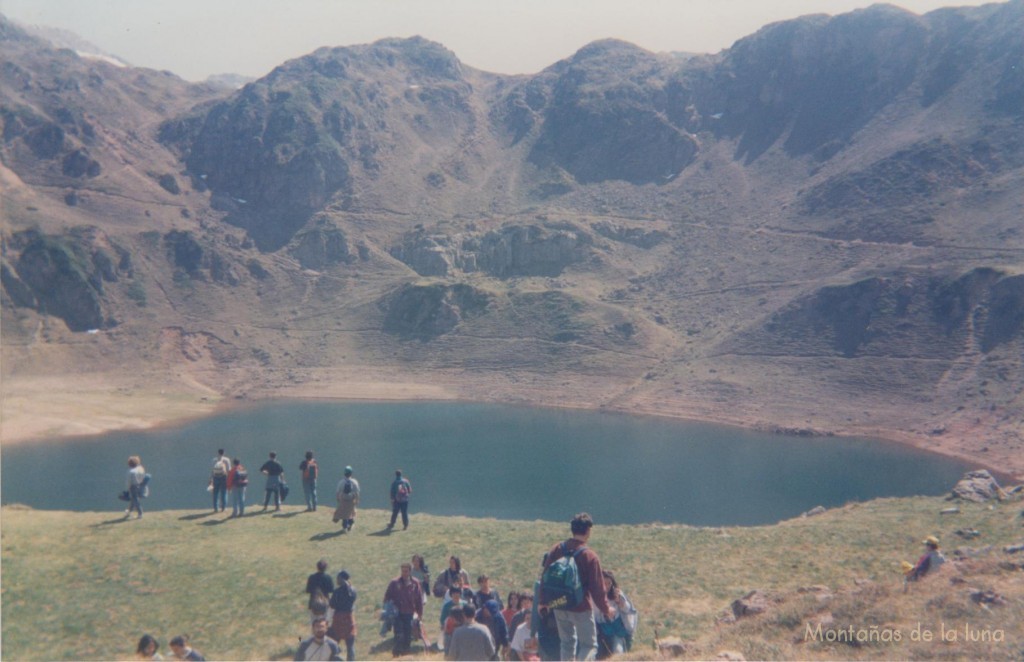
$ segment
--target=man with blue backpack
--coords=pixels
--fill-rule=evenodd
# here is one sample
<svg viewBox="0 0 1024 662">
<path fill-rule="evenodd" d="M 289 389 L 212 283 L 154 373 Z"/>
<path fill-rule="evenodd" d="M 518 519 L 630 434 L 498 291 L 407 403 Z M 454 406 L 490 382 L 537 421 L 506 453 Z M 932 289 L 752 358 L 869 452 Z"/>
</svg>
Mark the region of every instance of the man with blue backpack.
<svg viewBox="0 0 1024 662">
<path fill-rule="evenodd" d="M 540 584 L 540 610 L 553 610 L 557 624 L 560 641 L 560 659 L 565 660 L 594 660 L 597 652 L 597 631 L 593 610 L 595 606 L 608 620 L 612 620 L 612 611 L 608 601 L 600 559 L 587 545 L 594 522 L 587 513 L 578 513 L 571 522 L 571 538 L 554 546 L 546 556 Z"/>
</svg>

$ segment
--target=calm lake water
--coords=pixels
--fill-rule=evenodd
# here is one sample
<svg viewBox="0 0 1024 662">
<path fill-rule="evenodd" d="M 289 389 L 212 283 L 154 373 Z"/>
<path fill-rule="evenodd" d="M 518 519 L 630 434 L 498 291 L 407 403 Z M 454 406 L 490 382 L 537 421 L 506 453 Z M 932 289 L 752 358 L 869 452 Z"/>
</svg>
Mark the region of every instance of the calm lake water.
<svg viewBox="0 0 1024 662">
<path fill-rule="evenodd" d="M 883 496 L 938 495 L 948 491 L 969 467 L 963 463 L 896 445 L 869 440 L 829 438 L 797 439 L 722 426 L 605 413 L 446 402 L 384 403 L 301 402 L 263 404 L 152 432 L 117 432 L 83 439 L 3 447 L 1 501 L 46 509 L 117 511 L 124 507 L 115 497 L 122 490 L 127 456 L 138 453 L 154 479 L 146 509 L 210 509 L 206 484 L 217 447 L 241 459 L 251 472 L 248 502 L 263 501 L 263 477 L 257 472 L 271 450 L 277 451 L 292 489 L 289 504 L 303 503 L 298 465 L 307 449 L 315 450 L 321 467 L 320 502 L 333 509 L 333 493 L 345 464 L 352 465 L 362 487 L 364 508 L 388 508 L 388 490 L 395 468 L 402 468 L 414 488 L 410 512 L 566 522 L 578 511 L 589 511 L 598 523 L 676 522 L 697 525 L 754 525 L 790 518 L 819 505 L 830 507 Z"/>
</svg>

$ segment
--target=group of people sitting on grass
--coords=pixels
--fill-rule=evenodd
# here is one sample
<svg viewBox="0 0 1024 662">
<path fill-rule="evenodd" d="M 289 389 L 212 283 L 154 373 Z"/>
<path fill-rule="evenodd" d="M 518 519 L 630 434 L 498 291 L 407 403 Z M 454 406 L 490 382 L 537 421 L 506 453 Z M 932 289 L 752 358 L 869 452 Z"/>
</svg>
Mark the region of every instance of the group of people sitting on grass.
<svg viewBox="0 0 1024 662">
<path fill-rule="evenodd" d="M 449 556 L 448 567 L 431 582 L 430 569 L 418 553 L 400 567 L 400 575 L 389 582 L 382 599 L 380 637 L 393 632 L 392 654 L 396 657 L 410 653 L 413 640 L 421 640 L 425 650 L 442 650 L 447 660 L 544 660 L 605 658 L 629 651 L 637 622 L 637 610 L 620 588 L 612 572 L 602 570 L 595 553 L 581 557 L 585 544 L 569 549 L 562 543 L 565 558 L 579 559 L 581 596 L 574 612 L 590 622 L 594 645 L 588 645 L 584 631 L 578 639 L 575 628 L 559 622 L 559 608 L 542 603 L 545 597 L 541 579 L 530 589 L 509 592 L 504 602 L 485 573 L 477 576 L 475 592 L 458 556 Z M 305 585 L 311 621 L 312 635 L 300 643 L 295 660 L 341 660 L 340 642 L 345 644 L 347 661 L 355 659 L 356 622 L 353 615 L 357 594 L 347 570 L 340 571 L 334 581 L 328 571 L 327 559 L 319 559 L 315 573 L 308 576 Z M 438 641 L 431 643 L 430 627 L 424 624 L 424 608 L 431 596 L 441 600 Z M 546 568 L 557 554 L 558 546 L 543 558 Z"/>
</svg>

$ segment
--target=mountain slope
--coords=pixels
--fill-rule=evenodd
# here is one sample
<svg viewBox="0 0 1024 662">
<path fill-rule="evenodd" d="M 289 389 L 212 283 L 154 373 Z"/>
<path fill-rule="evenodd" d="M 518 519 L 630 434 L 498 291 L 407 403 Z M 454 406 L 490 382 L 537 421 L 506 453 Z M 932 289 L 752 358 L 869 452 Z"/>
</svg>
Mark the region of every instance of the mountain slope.
<svg viewBox="0 0 1024 662">
<path fill-rule="evenodd" d="M 914 14 L 884 4 L 832 18 L 811 16 L 768 26 L 716 56 L 658 55 L 614 39 L 594 43 L 533 76 L 501 76 L 473 70 L 440 45 L 416 38 L 316 51 L 232 92 L 188 84 L 164 73 L 113 67 L 52 48 L 3 22 L 3 175 L 4 185 L 3 344 L 6 399 L 33 376 L 101 373 L 128 391 L 162 384 L 195 397 L 381 393 L 381 384 L 402 384 L 400 392 L 620 409 L 728 421 L 782 430 L 880 435 L 1024 472 L 1024 302 L 1022 298 L 1024 186 L 1024 1 Z"/>
</svg>

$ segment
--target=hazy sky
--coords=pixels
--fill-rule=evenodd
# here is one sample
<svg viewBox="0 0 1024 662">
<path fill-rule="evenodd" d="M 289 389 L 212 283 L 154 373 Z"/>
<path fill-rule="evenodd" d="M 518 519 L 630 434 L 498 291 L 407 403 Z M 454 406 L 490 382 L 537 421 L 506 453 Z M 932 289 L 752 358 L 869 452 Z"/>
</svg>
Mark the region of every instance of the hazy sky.
<svg viewBox="0 0 1024 662">
<path fill-rule="evenodd" d="M 19 22 L 69 29 L 106 51 L 139 66 L 169 70 L 188 80 L 200 80 L 216 72 L 261 76 L 288 59 L 302 56 L 320 47 L 367 43 L 383 37 L 420 35 L 452 49 L 462 62 L 479 69 L 502 73 L 533 73 L 571 54 L 592 40 L 617 37 L 654 51 L 717 52 L 768 23 L 812 13 L 836 14 L 871 5 L 870 0 L 0 0 L 0 12 Z M 942 6 L 986 4 L 983 0 L 897 0 L 892 3 L 919 14 Z"/>
</svg>

